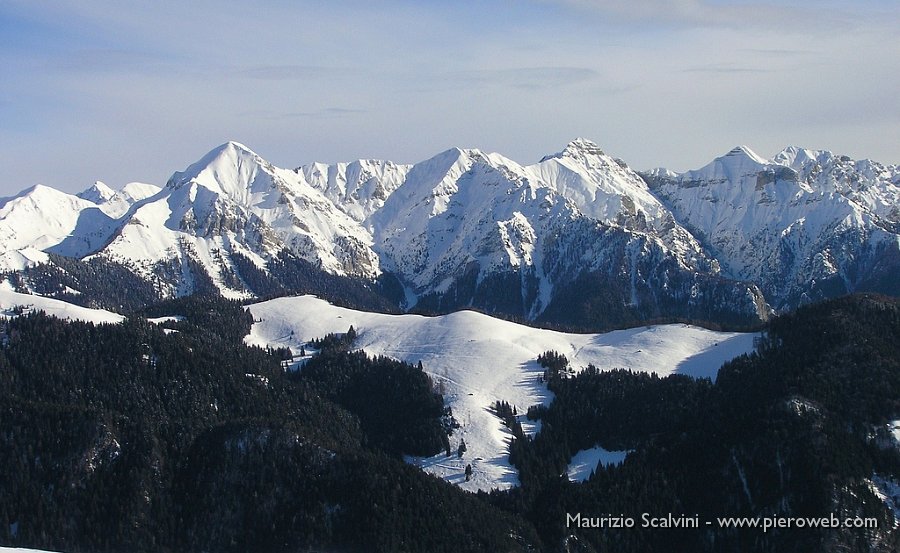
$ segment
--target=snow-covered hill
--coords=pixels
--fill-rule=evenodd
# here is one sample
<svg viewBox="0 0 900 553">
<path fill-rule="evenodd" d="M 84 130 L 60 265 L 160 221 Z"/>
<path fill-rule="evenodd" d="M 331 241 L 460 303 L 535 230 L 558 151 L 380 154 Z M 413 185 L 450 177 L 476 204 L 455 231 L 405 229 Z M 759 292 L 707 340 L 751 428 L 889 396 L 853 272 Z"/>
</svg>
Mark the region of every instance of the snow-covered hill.
<svg viewBox="0 0 900 553">
<path fill-rule="evenodd" d="M 433 458 L 411 460 L 426 470 L 470 490 L 510 487 L 518 483 L 517 472 L 508 462 L 508 430 L 488 409 L 497 400 L 507 401 L 523 414 L 530 405 L 549 402 L 553 398 L 539 378 L 544 370 L 535 362 L 538 355 L 550 349 L 565 354 L 577 370 L 592 364 L 602 369 L 625 368 L 664 375 L 675 373 L 714 378 L 722 363 L 752 349 L 754 334 L 716 332 L 681 324 L 643 327 L 600 334 L 572 334 L 532 328 L 466 310 L 435 318 L 412 315 L 388 315 L 344 309 L 310 296 L 281 298 L 248 306 L 255 320 L 246 342 L 261 346 L 288 346 L 297 354 L 306 342 L 329 333 L 345 333 L 352 324 L 358 335 L 355 345 L 373 355 L 384 355 L 414 364 L 420 361 L 442 392 L 462 426 L 453 440 L 465 439 L 468 450 L 463 460 L 439 455 Z M 470 482 L 464 482 L 463 470 L 468 462 L 472 464 L 476 477 Z M 524 424 L 527 430 L 534 431 L 534 425 Z"/>
<path fill-rule="evenodd" d="M 114 192 L 101 182 L 97 182 L 92 187 L 77 195 L 70 195 L 42 185 L 36 185 L 11 198 L 0 201 L 0 270 L 20 270 L 24 267 L 48 261 L 47 252 L 78 258 L 86 256 L 103 247 L 118 225 L 118 219 L 135 203 L 158 192 L 159 188 L 149 184 L 131 183 L 118 192 Z"/>
<path fill-rule="evenodd" d="M 161 191 L 160 187 L 150 184 L 135 182 L 128 183 L 118 191 L 113 190 L 101 181 L 97 181 L 94 185 L 78 194 L 77 196 L 98 205 L 103 212 L 113 218 L 119 218 L 125 214 L 131 206 L 140 201 L 152 197 Z"/>
<path fill-rule="evenodd" d="M 47 256 L 39 252 L 51 251 L 74 257 L 81 257 L 100 247 L 114 228 L 115 220 L 107 215 L 95 203 L 37 184 L 12 198 L 4 199 L 0 205 L 0 243 L 2 251 L 2 270 L 16 270 L 35 262 L 45 261 Z"/>
</svg>

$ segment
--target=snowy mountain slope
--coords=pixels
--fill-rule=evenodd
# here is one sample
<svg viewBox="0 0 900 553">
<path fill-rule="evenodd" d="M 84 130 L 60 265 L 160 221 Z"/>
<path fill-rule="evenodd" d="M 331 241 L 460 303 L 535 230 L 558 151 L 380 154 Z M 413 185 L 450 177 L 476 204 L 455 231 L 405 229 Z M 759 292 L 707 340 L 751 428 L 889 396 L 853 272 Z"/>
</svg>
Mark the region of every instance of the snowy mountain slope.
<svg viewBox="0 0 900 553">
<path fill-rule="evenodd" d="M 544 182 L 562 196 L 573 202 L 585 216 L 610 224 L 616 224 L 630 229 L 643 230 L 651 228 L 662 234 L 676 226 L 669 212 L 649 191 L 644 181 L 622 161 L 608 156 L 593 142 L 580 138 L 568 144 L 560 153 L 545 157 L 540 163 L 526 167 L 527 172 L 540 182 Z"/>
<path fill-rule="evenodd" d="M 678 175 L 664 170 L 656 170 L 645 175 L 653 190 L 671 209 L 677 219 L 704 241 L 729 277 L 758 283 L 773 304 L 782 308 L 805 301 L 861 289 L 878 289 L 879 283 L 900 267 L 900 254 L 898 238 L 898 168 L 867 161 L 854 161 L 826 152 L 788 148 L 771 160 L 765 160 L 745 147 L 738 147 L 702 168 Z"/>
<path fill-rule="evenodd" d="M 215 149 L 182 172 L 175 173 L 163 191 L 146 201 L 137 203 L 123 218 L 116 234 L 101 254 L 115 260 L 132 263 L 148 278 L 160 277 L 180 295 L 196 289 L 196 278 L 208 276 L 219 291 L 228 295 L 248 295 L 235 273 L 230 254 L 239 253 L 249 258 L 259 266 L 286 249 L 332 273 L 371 276 L 378 274 L 378 260 L 370 250 L 371 236 L 317 190 L 304 182 L 292 171 L 276 168 L 241 144 L 230 142 Z"/>
<path fill-rule="evenodd" d="M 798 181 L 811 189 L 819 187 L 828 190 L 832 190 L 858 204 L 865 210 L 883 219 L 882 224 L 896 228 L 900 221 L 900 168 L 896 165 L 885 165 L 868 159 L 853 160 L 846 156 L 839 156 L 827 150 L 812 150 L 799 148 L 791 146 L 785 149 L 773 158 L 772 162 L 793 168 L 798 174 Z"/>
<path fill-rule="evenodd" d="M 238 142 L 222 144 L 170 179 L 165 188 L 132 182 L 117 192 L 99 182 L 76 197 L 38 186 L 0 204 L 0 264 L 13 271 L 47 260 L 47 251 L 75 257 L 92 255 L 121 262 L 166 295 L 216 291 L 231 297 L 252 297 L 284 288 L 261 281 L 271 274 L 271 263 L 286 253 L 309 264 L 310 270 L 372 281 L 388 272 L 392 302 L 405 291 L 404 308 L 428 312 L 447 312 L 466 307 L 549 323 L 599 328 L 673 316 L 751 326 L 769 317 L 770 304 L 782 307 L 858 289 L 900 293 L 894 272 L 900 265 L 898 167 L 838 157 L 828 152 L 788 148 L 770 162 L 741 147 L 700 169 L 679 175 L 662 169 L 640 175 L 590 141 L 579 139 L 533 165 L 522 165 L 499 154 L 453 148 L 412 166 L 368 159 L 330 165 L 315 163 L 292 170 L 277 168 Z"/>
<path fill-rule="evenodd" d="M 78 197 L 98 205 L 109 201 L 116 196 L 116 191 L 111 188 L 101 181 L 96 181 L 92 186 L 77 194 Z"/>
<path fill-rule="evenodd" d="M 463 426 L 452 439 L 464 438 L 469 449 L 462 460 L 439 455 L 433 458 L 413 460 L 427 470 L 470 490 L 510 487 L 518 483 L 517 473 L 508 463 L 508 431 L 488 409 L 497 400 L 506 400 L 523 414 L 529 405 L 551 401 L 551 395 L 538 379 L 544 370 L 536 363 L 536 356 L 548 350 L 555 350 L 566 355 L 574 367 L 580 369 L 591 363 L 602 369 L 627 368 L 666 375 L 674 372 L 713 378 L 723 362 L 752 349 L 754 334 L 715 332 L 686 325 L 662 325 L 598 334 L 570 334 L 531 328 L 468 311 L 435 317 L 369 313 L 336 307 L 313 296 L 280 298 L 248 306 L 256 322 L 245 340 L 249 344 L 263 346 L 289 346 L 296 353 L 309 340 L 331 332 L 343 333 L 352 325 L 359 334 L 355 345 L 373 355 L 384 355 L 412 363 L 421 362 L 436 384 L 444 390 L 445 399 Z M 466 484 L 462 475 L 466 463 L 473 463 L 475 478 Z"/>
<path fill-rule="evenodd" d="M 25 267 L 49 261 L 46 252 L 79 258 L 84 257 L 103 247 L 117 227 L 117 220 L 134 203 L 158 192 L 159 188 L 148 184 L 130 183 L 117 193 L 98 180 L 92 187 L 77 195 L 67 194 L 46 186 L 36 185 L 11 198 L 0 200 L 0 270 L 20 270 Z"/>
<path fill-rule="evenodd" d="M 318 191 L 297 178 L 295 172 L 276 168 L 242 145 L 231 142 L 216 149 L 182 173 L 176 173 L 166 187 L 183 194 L 181 208 L 186 210 L 181 222 L 186 230 L 193 230 L 202 237 L 238 230 L 243 218 L 250 227 L 259 229 L 261 246 L 280 248 L 284 246 L 305 258 L 318 263 L 327 271 L 342 274 L 375 275 L 378 271 L 378 260 L 370 253 L 371 236 Z M 237 214 L 235 224 L 229 219 Z M 202 199 L 209 191 L 214 195 Z"/>
<path fill-rule="evenodd" d="M 333 165 L 313 164 L 291 171 L 275 167 L 241 144 L 230 142 L 218 147 L 182 172 L 175 173 L 163 191 L 134 202 L 119 220 L 117 230 L 98 254 L 129 265 L 171 295 L 211 289 L 236 298 L 252 295 L 235 264 L 235 253 L 250 259 L 263 273 L 272 259 L 285 249 L 330 273 L 374 278 L 384 271 L 394 274 L 406 288 L 408 306 L 447 311 L 470 305 L 534 319 L 553 302 L 555 293 L 586 272 L 619 281 L 617 301 L 642 310 L 635 318 L 655 317 L 678 298 L 711 279 L 722 289 L 720 307 L 749 322 L 765 318 L 764 301 L 746 284 L 719 281 L 717 264 L 649 191 L 643 180 L 623 163 L 604 154 L 595 144 L 579 138 L 559 153 L 531 166 L 522 166 L 500 155 L 454 148 L 412 166 L 369 160 Z M 105 206 L 126 205 L 101 183 L 83 194 Z M 669 316 L 696 316 L 689 310 Z M 650 281 L 664 282 L 663 289 Z"/>
<path fill-rule="evenodd" d="M 104 323 L 118 323 L 124 320 L 124 316 L 104 310 L 86 308 L 52 298 L 14 292 L 8 281 L 3 281 L 0 285 L 0 316 L 15 316 L 14 309 L 19 308 L 24 309 L 24 312 L 37 311 L 43 311 L 49 315 L 68 320 L 77 320 L 99 324 Z"/>
<path fill-rule="evenodd" d="M 649 274 L 665 263 L 663 272 L 700 273 L 715 277 L 719 269 L 714 260 L 708 258 L 698 243 L 650 192 L 643 180 L 623 163 L 604 154 L 595 144 L 579 138 L 561 152 L 530 166 L 523 166 L 500 155 L 473 150 L 451 149 L 412 167 L 403 182 L 387 199 L 382 208 L 365 221 L 371 229 L 384 267 L 398 275 L 415 298 L 432 296 L 437 303 L 426 301 L 426 307 L 443 310 L 472 305 L 531 318 L 539 316 L 551 302 L 556 291 L 584 272 L 603 272 L 607 278 L 624 278 L 632 287 L 645 285 Z M 649 301 L 653 310 L 660 301 L 651 294 L 628 293 L 620 301 L 633 304 Z M 736 301 L 735 310 L 758 317 L 753 302 Z M 488 296 L 498 297 L 497 288 L 505 288 L 506 301 L 492 304 Z M 747 288 L 738 286 L 731 294 L 735 298 L 746 296 Z M 636 257 L 652 251 L 655 255 L 644 255 L 644 267 L 637 268 Z M 591 255 L 584 254 L 583 244 L 590 244 Z M 669 297 L 671 291 L 663 289 L 658 296 Z"/>
<path fill-rule="evenodd" d="M 558 218 L 574 214 L 562 203 L 552 201 L 550 191 L 542 190 L 511 172 L 505 159 L 497 155 L 489 156 L 477 150 L 451 149 L 413 167 L 406 180 L 387 200 L 381 210 L 369 219 L 376 242 L 375 248 L 384 258 L 386 266 L 397 273 L 419 295 L 435 291 L 444 293 L 453 281 L 463 275 L 473 263 L 488 272 L 518 269 L 532 264 L 539 230 L 534 228 L 535 215 L 540 214 L 547 224 Z"/>
<path fill-rule="evenodd" d="M 100 247 L 115 228 L 115 220 L 107 215 L 93 202 L 40 185 L 36 185 L 11 198 L 3 200 L 0 205 L 0 258 L 3 270 L 16 270 L 33 263 L 45 261 L 47 257 L 38 253 L 47 251 L 74 257 L 81 257 Z"/>
<path fill-rule="evenodd" d="M 94 185 L 78 194 L 80 198 L 90 201 L 100 207 L 102 211 L 111 217 L 117 219 L 126 214 L 131 206 L 140 201 L 152 197 L 160 192 L 161 188 L 152 184 L 133 182 L 127 184 L 117 191 L 113 190 L 101 181 L 97 181 Z"/>
<path fill-rule="evenodd" d="M 299 175 L 311 186 L 319 190 L 340 209 L 359 222 L 363 222 L 382 207 L 387 197 L 403 183 L 412 165 L 394 164 L 390 161 L 372 160 L 359 160 L 349 163 L 340 163 L 329 165 L 322 163 L 315 163 L 297 168 L 295 172 Z"/>
</svg>

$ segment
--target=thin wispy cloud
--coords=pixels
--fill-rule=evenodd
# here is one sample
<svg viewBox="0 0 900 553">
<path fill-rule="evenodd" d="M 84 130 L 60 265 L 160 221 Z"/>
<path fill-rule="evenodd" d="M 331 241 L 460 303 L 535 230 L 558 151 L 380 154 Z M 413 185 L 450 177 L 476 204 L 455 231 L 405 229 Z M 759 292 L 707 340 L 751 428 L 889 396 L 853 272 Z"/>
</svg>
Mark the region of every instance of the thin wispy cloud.
<svg viewBox="0 0 900 553">
<path fill-rule="evenodd" d="M 263 66 L 251 67 L 239 71 L 240 75 L 251 79 L 280 81 L 283 80 L 305 80 L 315 78 L 321 78 L 339 76 L 347 74 L 348 70 L 344 68 L 316 66 L 288 65 L 267 65 Z"/>
<path fill-rule="evenodd" d="M 900 161 L 898 144 L 883 137 L 899 135 L 894 96 L 900 85 L 900 5 L 894 0 L 862 0 L 858 3 L 744 0 L 653 0 L 634 2 L 603 0 L 490 0 L 449 3 L 396 1 L 268 2 L 257 7 L 237 0 L 162 1 L 124 6 L 114 0 L 36 2 L 9 0 L 0 9 L 0 25 L 7 40 L 0 43 L 0 64 L 8 70 L 0 81 L 0 164 L 5 168 L 0 194 L 13 192 L 39 182 L 78 191 L 98 178 L 116 186 L 135 179 L 160 183 L 216 145 L 233 138 L 249 145 L 276 164 L 292 167 L 306 162 L 378 157 L 413 163 L 451 146 L 486 148 L 523 161 L 540 159 L 579 135 L 591 138 L 638 169 L 662 165 L 678 170 L 697 167 L 736 144 L 749 144 L 765 155 L 792 143 L 850 152 L 889 162 Z M 828 126 L 829 114 L 840 114 L 841 123 Z"/>
<path fill-rule="evenodd" d="M 752 54 L 757 54 L 769 57 L 796 57 L 816 55 L 818 53 L 812 50 L 792 49 L 759 48 L 758 48 L 748 48 L 741 51 Z"/>
<path fill-rule="evenodd" d="M 700 66 L 695 66 L 682 69 L 682 72 L 689 73 L 729 74 L 738 73 L 768 73 L 772 71 L 771 69 L 748 66 L 731 63 L 719 63 Z"/>
<path fill-rule="evenodd" d="M 335 118 L 367 113 L 367 110 L 359 109 L 336 107 L 328 107 L 322 109 L 306 111 L 277 112 L 260 110 L 243 112 L 239 114 L 242 117 L 252 119 L 278 120 L 291 119 L 318 119 Z"/>
<path fill-rule="evenodd" d="M 808 31 L 817 30 L 863 28 L 867 19 L 862 17 L 856 4 L 840 3 L 825 1 L 815 2 L 793 1 L 788 2 L 700 0 L 541 0 L 546 2 L 580 10 L 623 23 L 642 25 L 647 24 L 697 28 L 708 27 L 789 29 Z"/>
<path fill-rule="evenodd" d="M 593 69 L 581 67 L 524 67 L 520 68 L 500 69 L 485 69 L 455 72 L 443 75 L 443 80 L 470 85 L 492 85 L 525 89 L 538 89 L 550 87 L 568 86 L 597 78 L 599 74 Z"/>
</svg>

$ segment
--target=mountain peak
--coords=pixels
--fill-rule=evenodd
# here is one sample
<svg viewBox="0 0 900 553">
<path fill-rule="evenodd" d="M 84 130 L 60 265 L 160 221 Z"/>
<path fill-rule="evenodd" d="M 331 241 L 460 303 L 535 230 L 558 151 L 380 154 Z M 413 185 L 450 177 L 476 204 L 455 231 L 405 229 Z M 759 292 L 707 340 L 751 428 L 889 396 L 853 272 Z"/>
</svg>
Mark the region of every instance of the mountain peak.
<svg viewBox="0 0 900 553">
<path fill-rule="evenodd" d="M 244 144 L 234 141 L 228 141 L 210 151 L 191 167 L 198 166 L 208 167 L 221 164 L 232 165 L 239 164 L 247 160 L 259 163 L 263 158 Z"/>
<path fill-rule="evenodd" d="M 50 198 L 71 197 L 73 196 L 49 186 L 41 184 L 37 184 L 25 189 L 15 196 L 14 198 L 33 198 L 37 199 L 44 198 Z"/>
<path fill-rule="evenodd" d="M 598 144 L 590 140 L 580 137 L 568 143 L 564 149 L 557 153 L 546 156 L 540 160 L 543 162 L 552 159 L 570 158 L 579 159 L 589 156 L 601 156 L 605 154 Z"/>
<path fill-rule="evenodd" d="M 487 157 L 478 149 L 464 149 L 453 147 L 438 154 L 429 159 L 415 165 L 412 169 L 414 175 L 418 175 L 418 179 L 434 184 L 441 181 L 451 173 L 456 179 L 459 174 L 469 169 L 475 162 L 484 161 Z"/>
<path fill-rule="evenodd" d="M 252 149 L 240 142 L 230 140 L 213 149 L 210 153 L 216 153 L 217 155 L 221 155 L 226 152 L 233 153 L 237 155 L 243 155 L 259 157 Z"/>
<path fill-rule="evenodd" d="M 582 137 L 578 137 L 567 144 L 566 149 L 567 150 L 590 151 L 588 152 L 603 154 L 598 144 L 588 139 Z"/>
<path fill-rule="evenodd" d="M 718 159 L 735 158 L 743 160 L 748 160 L 761 165 L 764 165 L 768 163 L 766 159 L 760 156 L 747 146 L 741 145 L 733 148 L 724 156 L 723 156 Z"/>
<path fill-rule="evenodd" d="M 455 160 L 453 161 L 469 159 L 476 161 L 483 161 L 486 157 L 485 153 L 476 148 L 465 148 L 453 147 L 438 154 L 431 159 Z"/>
<path fill-rule="evenodd" d="M 96 181 L 92 186 L 77 194 L 78 197 L 92 202 L 96 204 L 104 203 L 113 198 L 116 194 L 114 190 L 101 181 Z"/>
<path fill-rule="evenodd" d="M 252 182 L 258 172 L 262 169 L 271 172 L 271 165 L 255 152 L 246 146 L 236 141 L 229 141 L 213 149 L 196 162 L 192 164 L 183 171 L 174 173 L 167 183 L 167 188 L 177 188 L 189 182 L 193 182 L 214 192 L 233 196 Z"/>
<path fill-rule="evenodd" d="M 156 185 L 138 182 L 130 182 L 123 186 L 121 190 L 117 194 L 133 201 L 139 201 L 155 195 L 160 192 L 161 189 Z"/>
<path fill-rule="evenodd" d="M 832 152 L 825 150 L 816 150 L 803 148 L 795 146 L 787 146 L 772 159 L 776 163 L 793 167 L 797 167 L 805 165 L 812 162 L 821 162 L 836 157 Z"/>
</svg>

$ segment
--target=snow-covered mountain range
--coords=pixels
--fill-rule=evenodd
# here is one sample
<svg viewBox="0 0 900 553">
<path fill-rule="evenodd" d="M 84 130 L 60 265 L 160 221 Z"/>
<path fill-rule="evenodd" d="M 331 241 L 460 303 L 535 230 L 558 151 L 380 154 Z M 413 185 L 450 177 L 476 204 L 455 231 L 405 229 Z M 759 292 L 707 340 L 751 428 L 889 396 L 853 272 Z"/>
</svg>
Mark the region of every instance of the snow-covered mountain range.
<svg viewBox="0 0 900 553">
<path fill-rule="evenodd" d="M 798 303 L 862 289 L 900 293 L 898 273 L 898 235 L 900 229 L 900 172 L 897 166 L 887 166 L 868 160 L 857 161 L 825 151 L 786 148 L 771 160 L 763 159 L 745 147 L 738 147 L 700 169 L 678 175 L 660 169 L 646 174 L 652 190 L 693 233 L 719 262 L 726 277 L 757 283 L 775 308 L 790 307 Z"/>
<path fill-rule="evenodd" d="M 202 279 L 231 298 L 261 295 L 251 275 L 269 274 L 274 260 L 287 253 L 326 273 L 372 281 L 389 274 L 402 292 L 401 307 L 442 312 L 469 306 L 525 319 L 590 326 L 597 319 L 620 324 L 662 317 L 683 317 L 749 324 L 767 318 L 772 308 L 787 308 L 809 300 L 860 289 L 899 293 L 896 276 L 900 262 L 900 169 L 866 160 L 856 161 L 827 152 L 789 148 L 767 161 L 741 146 L 699 170 L 678 174 L 660 168 L 640 175 L 590 141 L 579 139 L 537 163 L 525 166 L 495 153 L 453 148 L 412 166 L 368 159 L 331 165 L 317 163 L 293 169 L 277 168 L 242 144 L 229 141 L 174 175 L 163 188 L 133 182 L 117 192 L 100 183 L 75 196 L 38 185 L 0 203 L 0 265 L 9 272 L 50 260 L 47 254 L 123 263 L 166 295 L 189 294 Z"/>
</svg>

